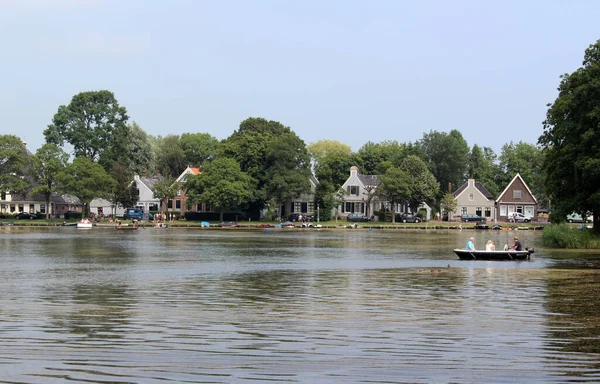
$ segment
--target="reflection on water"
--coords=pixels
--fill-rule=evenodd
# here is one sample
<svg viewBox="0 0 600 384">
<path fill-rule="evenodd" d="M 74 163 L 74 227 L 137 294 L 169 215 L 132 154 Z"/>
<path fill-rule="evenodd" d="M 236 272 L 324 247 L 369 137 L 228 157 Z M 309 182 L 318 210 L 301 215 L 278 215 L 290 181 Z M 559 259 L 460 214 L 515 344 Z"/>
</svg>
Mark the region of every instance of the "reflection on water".
<svg viewBox="0 0 600 384">
<path fill-rule="evenodd" d="M 553 383 L 599 381 L 600 289 L 596 254 L 569 257 L 539 249 L 539 232 L 520 234 L 525 243 L 538 249 L 532 262 L 478 262 L 457 260 L 451 250 L 474 233 L 453 231 L 257 231 L 141 230 L 136 233 L 116 233 L 102 229 L 80 232 L 70 228 L 50 229 L 9 228 L 0 233 L 0 383 L 92 382 L 113 383 L 216 382 L 306 382 L 310 383 L 407 382 L 413 383 L 516 382 Z M 475 232 L 479 245 L 490 237 L 500 244 L 509 233 Z"/>
</svg>

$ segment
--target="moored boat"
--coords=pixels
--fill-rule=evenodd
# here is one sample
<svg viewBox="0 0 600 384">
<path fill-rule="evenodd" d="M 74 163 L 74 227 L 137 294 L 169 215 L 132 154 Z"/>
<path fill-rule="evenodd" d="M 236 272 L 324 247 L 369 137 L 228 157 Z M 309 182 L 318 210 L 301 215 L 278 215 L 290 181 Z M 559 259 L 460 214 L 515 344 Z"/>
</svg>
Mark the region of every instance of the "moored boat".
<svg viewBox="0 0 600 384">
<path fill-rule="evenodd" d="M 79 229 L 89 229 L 93 227 L 93 222 L 86 218 L 80 219 L 77 223 L 76 227 Z"/>
<path fill-rule="evenodd" d="M 530 254 L 534 252 L 534 248 L 526 248 L 526 250 L 520 251 L 510 250 L 502 251 L 504 250 L 496 251 L 473 250 L 459 249 L 454 249 L 454 253 L 462 260 L 477 260 L 500 261 L 507 261 L 530 260 Z"/>
</svg>

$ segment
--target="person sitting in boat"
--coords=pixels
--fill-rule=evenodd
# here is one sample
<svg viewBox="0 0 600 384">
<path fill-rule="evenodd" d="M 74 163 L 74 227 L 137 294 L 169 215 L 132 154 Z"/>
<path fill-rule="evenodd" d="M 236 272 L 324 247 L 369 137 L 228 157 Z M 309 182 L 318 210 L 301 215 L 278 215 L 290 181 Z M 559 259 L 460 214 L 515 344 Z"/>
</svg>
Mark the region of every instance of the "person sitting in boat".
<svg viewBox="0 0 600 384">
<path fill-rule="evenodd" d="M 486 244 L 486 251 L 495 251 L 495 245 L 493 241 L 492 240 L 488 240 Z"/>
<path fill-rule="evenodd" d="M 514 243 L 512 247 L 511 246 L 511 250 L 520 251 L 522 251 L 522 246 L 518 238 L 518 236 L 515 236 L 514 239 Z"/>
<path fill-rule="evenodd" d="M 474 241 L 475 241 L 474 237 L 471 237 L 467 243 L 466 248 L 466 250 L 473 251 L 475 251 Z"/>
</svg>

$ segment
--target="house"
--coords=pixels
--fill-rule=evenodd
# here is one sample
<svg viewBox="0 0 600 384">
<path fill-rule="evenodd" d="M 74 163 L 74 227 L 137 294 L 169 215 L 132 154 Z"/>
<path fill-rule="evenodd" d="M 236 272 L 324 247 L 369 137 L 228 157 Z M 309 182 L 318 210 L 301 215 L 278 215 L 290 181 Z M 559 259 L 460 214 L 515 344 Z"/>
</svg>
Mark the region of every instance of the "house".
<svg viewBox="0 0 600 384">
<path fill-rule="evenodd" d="M 319 185 L 319 183 L 315 176 L 311 174 L 309 178 L 311 194 L 303 194 L 293 199 L 287 201 L 283 203 L 280 209 L 280 212 L 285 212 L 289 215 L 294 214 L 302 214 L 302 216 L 313 216 L 316 221 L 318 218 L 318 207 L 315 207 L 314 202 L 315 199 L 314 196 L 316 189 Z"/>
<path fill-rule="evenodd" d="M 190 205 L 189 208 L 187 203 L 188 197 L 185 189 L 180 188 L 177 195 L 174 199 L 170 199 L 164 203 L 164 209 L 179 211 L 179 215 L 183 216 L 186 211 L 201 212 L 208 212 L 208 207 L 204 204 Z M 185 183 L 190 175 L 195 176 L 200 174 L 201 172 L 199 168 L 191 167 L 188 166 L 177 178 L 174 183 L 181 185 Z"/>
<path fill-rule="evenodd" d="M 507 221 L 510 214 L 514 212 L 520 213 L 529 217 L 536 217 L 537 205 L 537 200 L 519 173 L 518 172 L 515 176 L 496 200 L 496 214 L 498 220 Z"/>
<path fill-rule="evenodd" d="M 61 195 L 63 196 L 53 195 L 50 196 L 50 205 L 47 207 L 45 195 L 39 194 L 33 194 L 31 191 L 24 194 L 12 194 L 4 193 L 0 194 L 0 211 L 2 214 L 13 215 L 21 212 L 49 214 L 54 217 L 59 217 L 68 211 L 74 211 L 81 212 L 83 205 L 77 197 L 69 195 Z"/>
<path fill-rule="evenodd" d="M 488 220 L 496 219 L 495 208 L 495 200 L 489 191 L 479 182 L 474 179 L 468 179 L 465 183 L 458 188 L 453 194 L 457 205 L 457 212 L 449 212 L 449 220 L 455 215 L 475 214 L 479 216 L 484 217 Z"/>
<path fill-rule="evenodd" d="M 94 198 L 90 203 L 90 214 L 101 216 L 106 215 L 106 216 L 110 215 L 123 216 L 125 212 L 125 207 L 120 206 L 116 206 L 110 201 L 106 199 L 100 198 Z"/>
<path fill-rule="evenodd" d="M 376 212 L 383 208 L 391 210 L 391 203 L 380 199 L 375 193 L 376 189 L 379 184 L 378 175 L 364 175 L 359 173 L 359 168 L 353 165 L 350 169 L 350 177 L 343 183 L 342 188 L 346 193 L 342 204 L 339 211 L 344 218 L 351 213 L 361 213 L 369 217 L 374 217 Z M 397 203 L 394 209 L 394 214 L 410 213 L 410 208 L 406 205 Z M 431 208 L 424 202 L 419 205 L 418 209 L 426 209 L 426 215 L 425 219 L 429 220 L 431 217 Z"/>
<path fill-rule="evenodd" d="M 134 181 L 138 189 L 139 193 L 138 201 L 135 207 L 123 207 L 126 208 L 138 208 L 142 209 L 146 212 L 154 211 L 158 211 L 160 206 L 160 199 L 154 197 L 153 186 L 154 188 L 155 184 L 163 178 L 158 172 L 155 172 L 151 178 L 143 177 L 138 176 L 140 175 L 134 175 Z"/>
</svg>

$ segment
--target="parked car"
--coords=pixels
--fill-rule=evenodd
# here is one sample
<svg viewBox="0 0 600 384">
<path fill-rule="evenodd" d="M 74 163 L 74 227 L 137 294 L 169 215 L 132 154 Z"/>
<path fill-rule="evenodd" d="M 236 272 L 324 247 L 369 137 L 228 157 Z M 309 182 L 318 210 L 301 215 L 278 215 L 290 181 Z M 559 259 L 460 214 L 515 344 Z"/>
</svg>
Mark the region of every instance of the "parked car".
<svg viewBox="0 0 600 384">
<path fill-rule="evenodd" d="M 527 223 L 532 221 L 532 217 L 523 215 L 522 213 L 514 212 L 510 213 L 509 212 L 508 219 L 509 221 L 518 223 L 520 222 Z"/>
<path fill-rule="evenodd" d="M 238 226 L 237 222 L 231 221 L 225 221 L 220 224 L 220 227 L 238 227 Z"/>
<path fill-rule="evenodd" d="M 404 223 L 418 223 L 422 221 L 423 220 L 419 217 L 412 214 L 407 213 L 403 213 L 405 214 L 400 215 L 400 221 Z"/>
<path fill-rule="evenodd" d="M 350 213 L 347 217 L 347 221 L 352 222 L 367 222 L 371 220 L 368 217 L 361 213 Z"/>
<path fill-rule="evenodd" d="M 281 225 L 282 228 L 293 228 L 295 227 L 293 223 L 289 221 L 284 221 L 286 222 L 282 222 Z"/>
<path fill-rule="evenodd" d="M 570 213 L 572 214 L 567 215 L 567 221 L 570 223 L 582 223 L 586 222 L 589 223 L 592 221 L 589 217 L 589 216 L 584 219 L 580 214 L 576 213 Z"/>
<path fill-rule="evenodd" d="M 487 221 L 485 217 L 480 216 L 476 214 L 463 214 L 462 216 L 461 214 L 460 220 L 463 222 L 485 222 Z"/>
<path fill-rule="evenodd" d="M 14 216 L 15 219 L 20 220 L 28 220 L 39 219 L 40 217 L 38 214 L 26 212 L 20 212 Z"/>
</svg>

